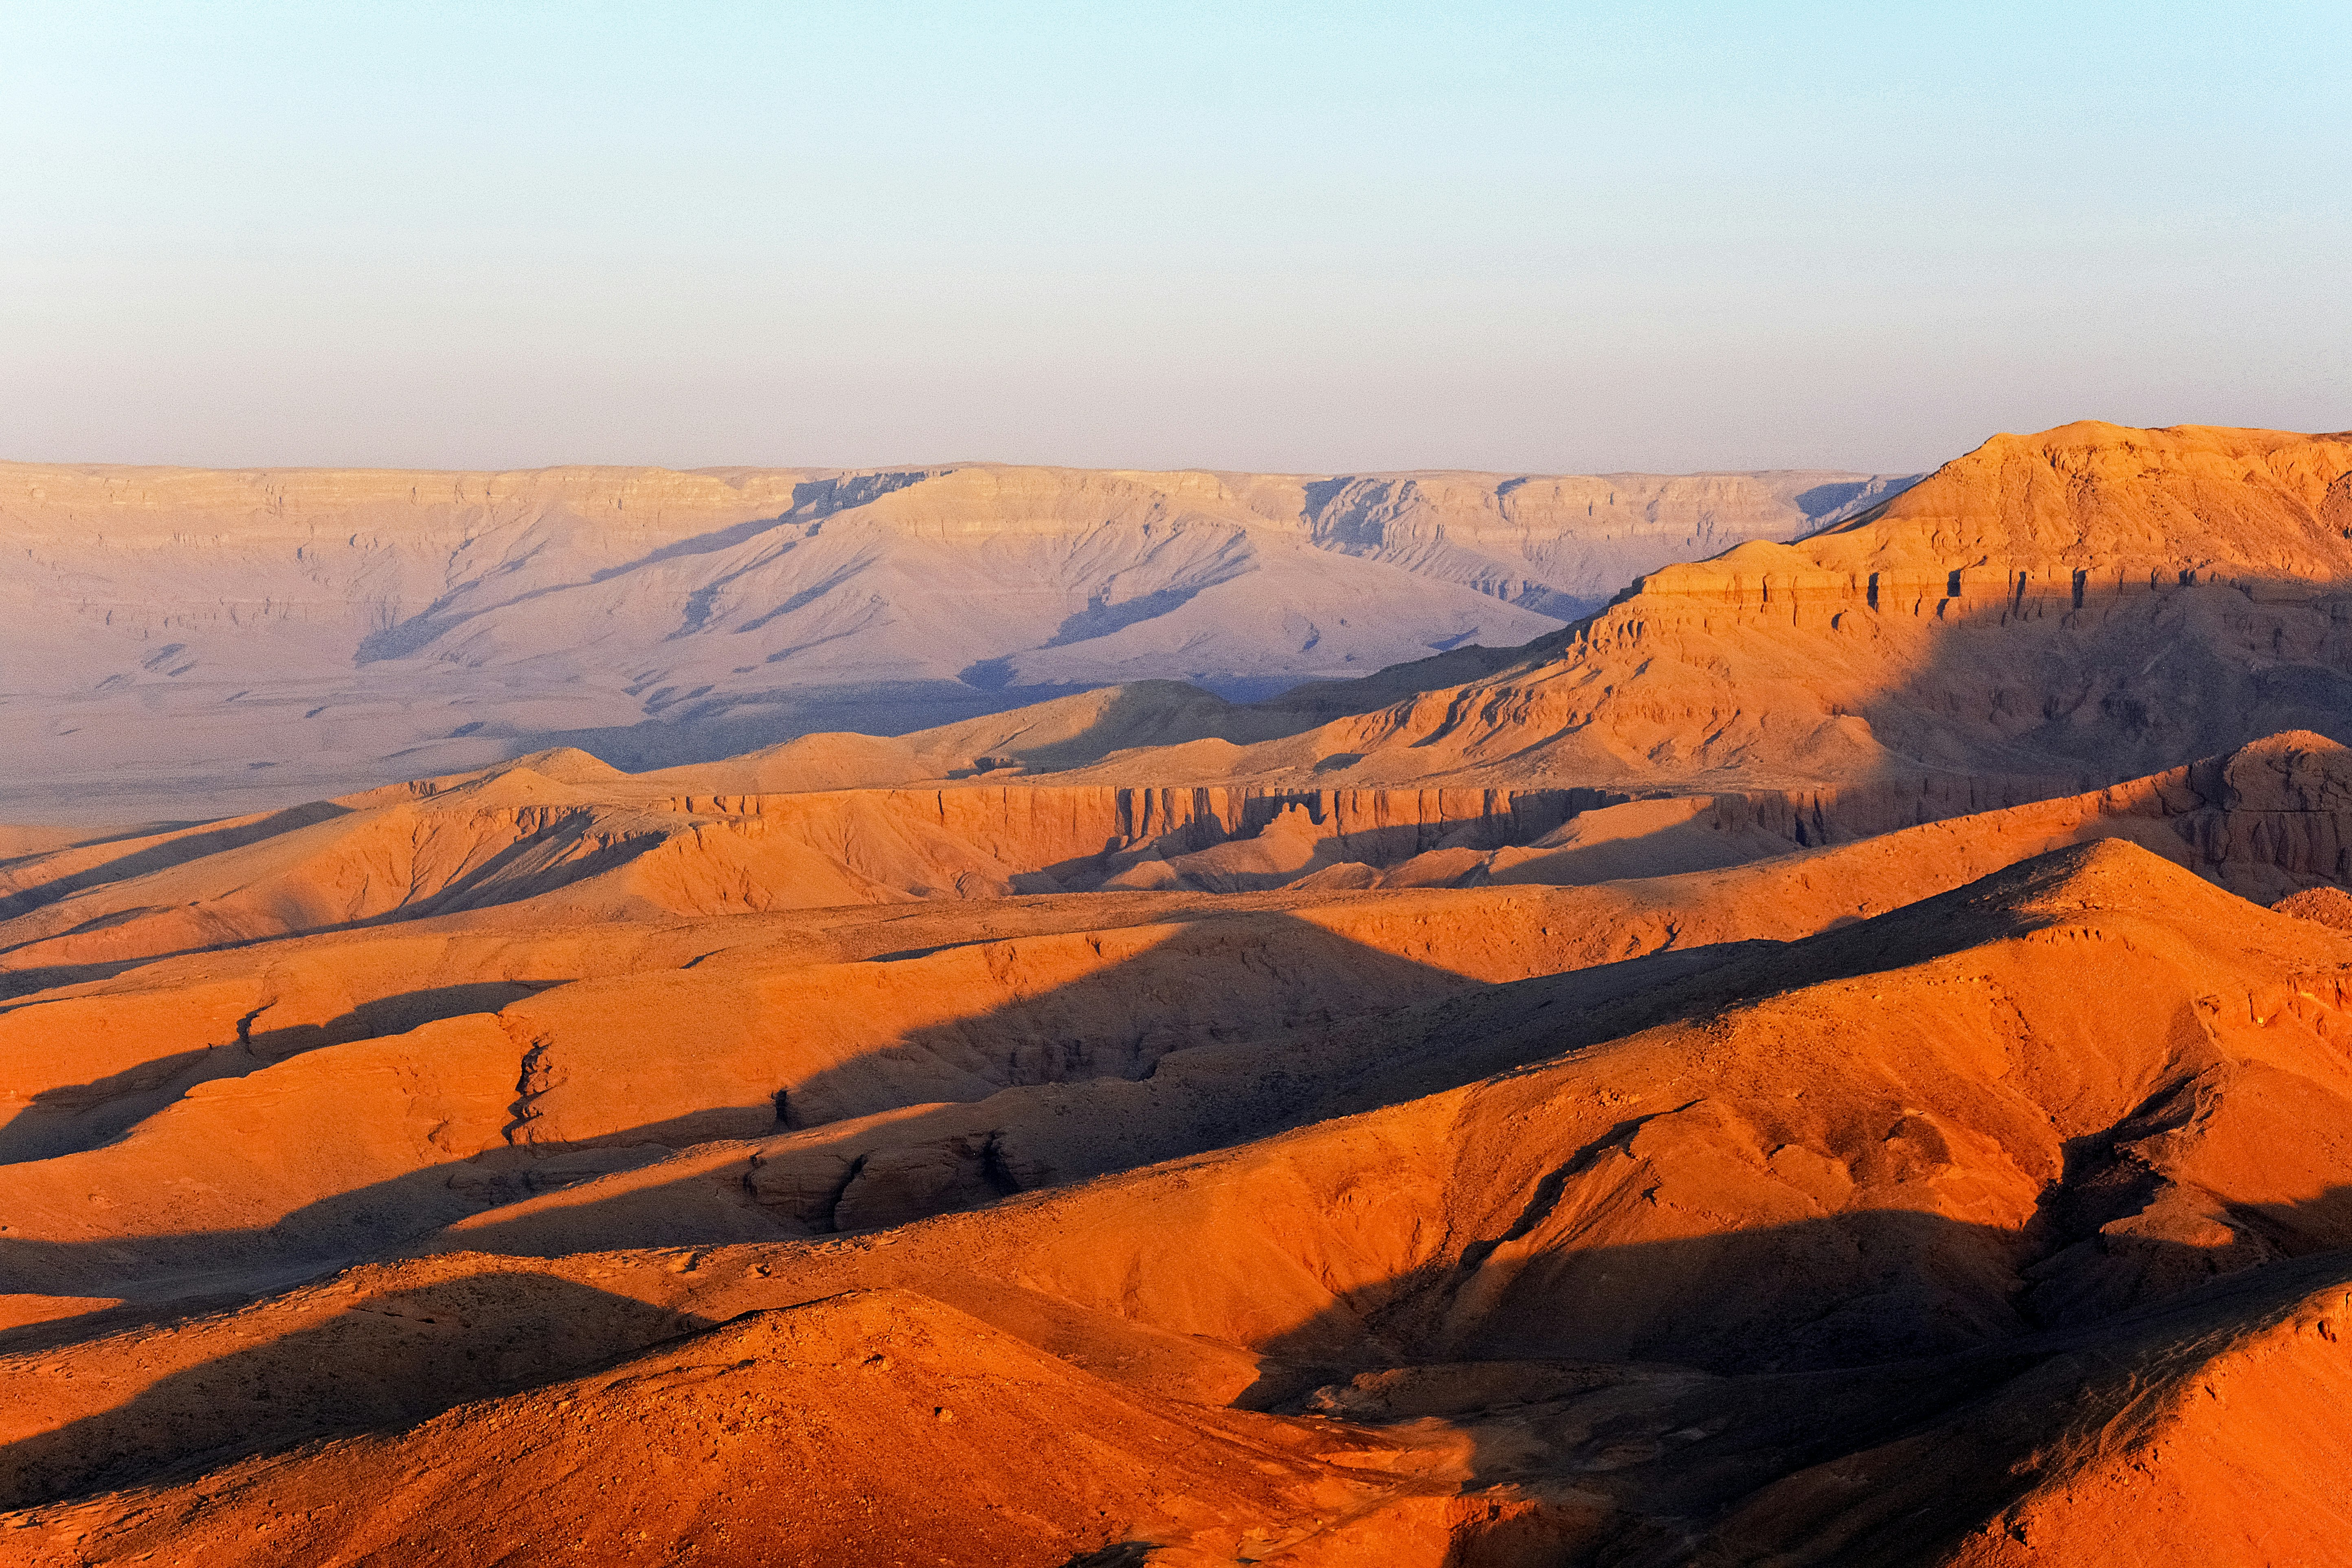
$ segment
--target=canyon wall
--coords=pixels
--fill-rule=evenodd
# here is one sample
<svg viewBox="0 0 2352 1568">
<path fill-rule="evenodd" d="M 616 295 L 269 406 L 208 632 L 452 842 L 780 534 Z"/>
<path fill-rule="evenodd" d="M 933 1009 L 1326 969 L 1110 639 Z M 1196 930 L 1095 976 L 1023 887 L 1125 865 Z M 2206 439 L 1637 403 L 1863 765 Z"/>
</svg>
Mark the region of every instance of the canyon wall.
<svg viewBox="0 0 2352 1568">
<path fill-rule="evenodd" d="M 1312 476 L 1121 472 L 971 464 L 869 470 L 556 468 L 507 474 L 317 470 L 230 472 L 0 464 L 0 545 L 16 563 L 0 586 L 0 737 L 18 764 L 0 785 L 0 815 L 124 821 L 211 815 L 487 763 L 565 740 L 635 768 L 731 755 L 816 730 L 898 734 L 1110 683 L 1173 679 L 1252 700 L 1304 680 L 1349 679 L 1450 649 L 1516 647 L 1600 603 L 1641 571 L 1752 537 L 1790 538 L 1843 516 L 1889 480 L 1824 473 L 1696 476 Z"/>
<path fill-rule="evenodd" d="M 2038 774 L 2108 781 L 2139 775 L 2291 728 L 2352 737 L 2352 437 L 2196 428 L 2146 432 L 2091 424 L 1994 441 L 1859 517 L 1790 545 L 1749 541 L 1711 560 L 1661 567 L 1591 620 L 1531 643 L 1505 666 L 1428 687 L 1295 736 L 1252 742 L 1220 765 L 1237 779 L 1331 763 L 1349 783 L 1525 781 L 1546 776 L 1611 788 L 1818 787 Z"/>
</svg>

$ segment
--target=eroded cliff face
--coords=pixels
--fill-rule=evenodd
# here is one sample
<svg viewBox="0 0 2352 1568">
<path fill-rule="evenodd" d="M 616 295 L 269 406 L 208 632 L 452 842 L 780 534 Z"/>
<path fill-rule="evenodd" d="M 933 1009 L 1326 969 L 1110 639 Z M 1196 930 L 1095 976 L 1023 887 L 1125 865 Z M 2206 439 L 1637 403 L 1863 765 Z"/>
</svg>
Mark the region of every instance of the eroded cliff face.
<svg viewBox="0 0 2352 1568">
<path fill-rule="evenodd" d="M 2066 795 L 2049 778 L 1937 779 L 1821 789 L 1626 794 L 1595 789 L 1158 787 L 980 783 L 871 790 L 673 794 L 694 770 L 636 777 L 564 753 L 257 816 L 48 849 L 0 865 L 0 986 L 17 992 L 102 974 L 111 966 L 316 931 L 470 915 L 535 921 L 688 917 L 1072 893 L 1223 894 L 1591 883 L 1726 868 L 1961 819 L 1994 847 L 1960 856 L 1964 867 L 2101 836 L 2125 836 L 2210 879 L 2267 902 L 2309 886 L 2352 880 L 2352 763 L 2344 749 L 2316 734 L 2292 733 L 2161 774 Z"/>
<path fill-rule="evenodd" d="M 1488 476 L 1443 474 L 1334 479 L 1310 486 L 1307 498 L 1315 537 L 1328 548 L 1404 564 L 1571 619 L 1588 612 L 1659 559 L 1699 560 L 1751 539 L 1785 540 L 1843 521 L 1905 487 L 1915 478 L 1789 470 L 1758 474 L 1532 476 L 1496 482 Z"/>
<path fill-rule="evenodd" d="M 907 1555 L 1029 1565 L 1864 1562 L 1920 1567 L 2336 1559 L 2352 1294 L 2352 752 L 2322 732 L 2287 731 L 2188 760 L 2182 739 L 2256 721 L 2262 684 L 2332 668 L 2337 439 L 2080 429 L 2002 443 L 1843 532 L 1672 573 L 1550 645 L 1256 707 L 1149 682 L 897 738 L 814 736 L 726 761 L 632 774 L 569 749 L 217 822 L 11 837 L 0 878 L 0 1552 L 29 1563 L 563 1560 L 770 1564 Z M 1077 497 L 1030 472 L 989 470 L 868 497 L 929 548 L 975 493 L 1034 543 L 1106 506 L 1261 504 L 1232 476 L 1094 476 Z M 1413 547 L 1419 477 L 1316 502 L 1364 508 L 1363 548 Z M 2189 694 L 2135 718 L 2126 705 L 2170 671 Z"/>
<path fill-rule="evenodd" d="M 1594 786 L 1836 785 L 1917 780 L 1929 775 L 2122 779 L 2292 727 L 2352 736 L 2352 438 L 2256 431 L 2072 426 L 2034 437 L 2001 437 L 1853 521 L 1790 545 L 1748 542 L 1711 560 L 1655 570 L 1617 605 L 1466 683 L 1444 683 L 1295 736 L 1253 743 L 1220 764 L 1237 778 L 1323 764 L 1353 784 L 1558 777 Z"/>
<path fill-rule="evenodd" d="M 0 465 L 0 534 L 18 561 L 0 592 L 16 809 L 93 820 L 193 816 L 492 761 L 569 735 L 635 766 L 732 753 L 811 730 L 909 731 L 1106 683 L 1178 678 L 1251 699 L 1304 679 L 1352 677 L 1451 647 L 1518 645 L 1613 593 L 1636 572 L 1744 537 L 1791 537 L 1836 516 L 1879 479 L 1850 475 L 1625 476 L 1586 481 L 1476 475 L 1364 478 L 1108 472 L 976 464 L 871 470 L 562 468 L 488 474 L 338 470 L 237 471 Z"/>
</svg>

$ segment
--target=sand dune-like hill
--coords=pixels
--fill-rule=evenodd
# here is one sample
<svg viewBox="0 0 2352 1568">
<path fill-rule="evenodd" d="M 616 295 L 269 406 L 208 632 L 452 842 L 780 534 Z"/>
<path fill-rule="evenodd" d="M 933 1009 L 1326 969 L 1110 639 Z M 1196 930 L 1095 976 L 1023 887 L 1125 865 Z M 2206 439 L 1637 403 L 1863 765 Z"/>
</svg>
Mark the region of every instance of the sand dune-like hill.
<svg viewBox="0 0 2352 1568">
<path fill-rule="evenodd" d="M 1827 529 L 1644 572 L 1613 605 L 1567 614 L 1535 524 L 1609 501 L 1563 479 L 1090 475 L 970 466 L 884 475 L 537 474 L 404 501 L 397 476 L 298 476 L 284 511 L 450 528 L 510 563 L 385 620 L 370 666 L 522 670 L 542 613 L 575 627 L 605 584 L 655 604 L 659 577 L 597 577 L 563 563 L 580 497 L 636 515 L 630 563 L 693 562 L 713 626 L 774 529 L 895 539 L 875 572 L 1105 550 L 1123 528 L 1183 556 L 1212 529 L 1567 620 L 1515 648 L 1462 647 L 1260 700 L 1175 679 L 1130 679 L 891 734 L 802 732 L 708 762 L 506 741 L 443 769 L 244 812 L 89 816 L 0 837 L 0 1563 L 1149 1565 L 1882 1564 L 1910 1568 L 2351 1563 L 2352 778 L 2337 616 L 2352 616 L 2352 438 L 2080 426 L 1993 442 L 1891 498 L 1855 485 Z M 173 513 L 280 495 L 257 477 L 83 475 L 58 492 L 152 517 L 165 561 Z M 1215 585 L 1045 653 L 1182 619 Z"/>
<path fill-rule="evenodd" d="M 2260 909 L 2127 840 L 2098 838 L 1858 921 L 1837 913 L 1886 839 L 1758 868 L 1580 889 L 1475 889 L 1252 913 L 1258 934 L 1153 936 L 1201 995 L 1187 1014 L 1106 927 L 1080 937 L 1108 984 L 1066 978 L 1025 1003 L 970 996 L 968 981 L 900 991 L 1053 1037 L 1103 1037 L 1119 998 L 1168 1030 L 1148 1078 L 1127 1063 L 1043 1058 L 961 1116 L 938 1101 L 938 1057 L 877 1041 L 863 1082 L 904 1109 L 761 1107 L 779 1129 L 703 1127 L 660 1149 L 594 1128 L 588 1041 L 599 1026 L 635 1042 L 603 1096 L 637 1100 L 630 1073 L 678 1049 L 644 1032 L 659 1016 L 695 1035 L 794 973 L 790 946 L 728 948 L 624 1019 L 609 980 L 555 986 L 484 1020 L 546 1074 L 499 1156 L 465 1156 L 463 1100 L 433 1101 L 477 1047 L 432 1024 L 401 1037 L 390 1079 L 321 1046 L 155 1115 L 110 1145 L 11 1165 L 4 1258 L 47 1306 L 3 1340 L 17 1388 L 0 1465 L 21 1560 L 110 1562 L 200 1544 L 206 1562 L 440 1561 L 493 1536 L 520 1563 L 593 1549 L 609 1560 L 881 1561 L 918 1542 L 950 1561 L 1060 1563 L 1122 1543 L 1134 1562 L 1693 1561 L 2086 1562 L 2121 1530 L 2158 1549 L 2193 1521 L 2215 1563 L 2273 1561 L 2220 1486 L 2318 1544 L 2340 1523 L 2332 1477 L 2301 1446 L 2340 1442 L 2352 1079 L 2344 1047 L 2352 946 L 2329 926 Z M 186 1180 L 235 1135 L 175 1136 L 171 1123 L 227 1109 L 249 1148 L 290 1151 L 299 1128 L 338 1127 L 331 1158 Z M 1236 980 L 1256 967 L 1339 993 L 1271 1034 L 1212 1022 Z M 1675 934 L 1630 963 L 1592 943 L 1611 909 L 1623 946 L 1665 914 Z M 1056 950 L 1031 937 L 975 955 L 974 978 Z M 121 1216 L 72 1237 L 38 1196 L 58 1172 L 58 1206 Z M 418 1139 L 419 1177 L 350 1166 L 391 1146 Z M 336 1100 L 293 1110 L 269 1079 L 304 1070 Z M 274 1216 L 254 1192 L 295 1174 L 310 1201 Z M 1486 900 L 1419 921 L 1394 900 Z M 1048 1481 L 1004 1465 L 1059 1452 Z"/>
<path fill-rule="evenodd" d="M 1829 472 L 1580 477 L 1445 473 L 1318 476 L 1123 472 L 960 463 L 878 470 L 563 468 L 507 473 L 299 470 L 239 471 L 0 464 L 0 535 L 14 564 L 0 589 L 0 738 L 16 763 L 0 786 L 0 811 L 19 818 L 113 822 L 210 816 L 493 762 L 569 741 L 634 766 L 729 755 L 812 730 L 917 730 L 1101 685 L 1176 679 L 1245 700 L 1309 679 L 1351 678 L 1457 647 L 1517 645 L 1590 611 L 1641 572 L 1757 538 L 1790 538 L 1853 513 L 1906 479 Z"/>
</svg>

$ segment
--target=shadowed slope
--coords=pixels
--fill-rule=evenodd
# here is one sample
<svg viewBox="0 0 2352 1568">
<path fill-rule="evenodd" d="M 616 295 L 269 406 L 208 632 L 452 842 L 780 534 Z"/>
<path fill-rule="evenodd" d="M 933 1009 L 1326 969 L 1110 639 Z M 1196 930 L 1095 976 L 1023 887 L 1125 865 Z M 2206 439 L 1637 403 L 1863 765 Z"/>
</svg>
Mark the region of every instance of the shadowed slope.
<svg viewBox="0 0 2352 1568">
<path fill-rule="evenodd" d="M 2090 1539 L 2096 1517 L 2080 1511 L 2123 1451 L 2174 1454 L 2173 1485 L 2251 1466 L 2275 1507 L 2298 1507 L 2315 1476 L 2265 1461 L 2195 1406 L 2199 1379 L 2281 1379 L 2280 1429 L 2247 1428 L 2246 1442 L 2340 1435 L 2316 1322 L 2334 1262 L 2281 1262 L 2352 1243 L 2352 1077 L 2344 1050 L 2352 946 L 2329 928 L 2258 910 L 2126 843 L 2064 849 L 1946 895 L 1780 950 L 1748 949 L 1617 999 L 1561 1006 L 1576 977 L 1528 980 L 1441 1004 L 1427 1031 L 1490 1065 L 1408 1054 L 1345 1084 L 1295 1132 L 859 1238 L 673 1254 L 674 1268 L 583 1257 L 529 1268 L 604 1283 L 705 1320 L 881 1285 L 943 1292 L 964 1310 L 1079 1355 L 1163 1357 L 1107 1325 L 1180 1337 L 1202 1377 L 1258 1405 L 1315 1399 L 1392 1457 L 1361 1471 L 1380 1492 L 1343 1510 L 1256 1495 L 1212 1521 L 1132 1510 L 1127 1524 L 1173 1564 L 1241 1544 L 1245 1522 L 1271 1562 L 1438 1562 L 1484 1538 L 1503 1562 L 1549 1562 L 1569 1547 L 1634 1563 L 1773 1550 L 1796 1562 L 1942 1563 L 1987 1526 Z M 256 1522 L 316 1515 L 284 1500 L 430 1451 L 469 1471 L 494 1428 L 462 1412 L 387 1443 L 294 1455 L 284 1468 L 230 1474 L 236 1562 L 280 1562 Z M 1923 1453 L 1950 1466 L 1927 1524 L 1892 1520 L 1886 1498 L 1846 1485 L 1856 1464 L 1907 1476 Z M 784 1515 L 837 1543 L 856 1539 L 816 1501 L 708 1502 L 700 1517 L 745 1529 Z M 50 1378 L 26 1439 L 117 1404 L 129 1393 Z M 976 1460 L 941 1466 L 933 1502 L 978 1526 L 992 1484 Z M 123 1500 L 100 1500 L 47 1520 L 147 1549 Z M 750 1350 L 719 1358 L 756 1379 L 802 1356 Z M 685 1413 L 674 1404 L 611 1412 L 620 1432 Z M 1256 1358 L 1249 1391 L 1209 1369 L 1230 1354 Z M 1457 1447 L 1382 1424 L 1437 1415 Z M 168 1377 L 177 1354 L 151 1338 L 142 1379 Z M 895 1405 L 861 1399 L 853 1420 L 886 1431 Z M 2132 1392 L 2154 1380 L 2185 1397 L 2152 1407 Z M 235 1317 L 259 1329 L 285 1308 L 265 1301 Z M 1528 1065 L 1450 1089 L 1443 1081 L 1514 1061 Z M 2089 1346 L 2116 1348 L 2089 1373 L 2074 1370 Z M 2222 1539 L 2213 1562 L 2256 1562 Z M 500 1321 L 493 1290 L 472 1321 Z"/>
<path fill-rule="evenodd" d="M 1378 1461 L 1382 1448 L 1327 1429 L 1244 1415 L 1215 1416 L 1112 1386 L 937 1302 L 904 1292 L 856 1292 L 779 1311 L 757 1312 L 580 1379 L 457 1409 L 401 1435 L 348 1439 L 282 1462 L 250 1465 L 210 1488 L 203 1522 L 182 1524 L 185 1501 L 162 1494 L 143 1527 L 100 1522 L 82 1562 L 128 1561 L 156 1548 L 214 1561 L 294 1565 L 355 1557 L 383 1564 L 657 1561 L 681 1553 L 723 1565 L 910 1561 L 1061 1564 L 1116 1536 L 1114 1527 L 1240 1544 L 1261 1521 L 1295 1512 L 1343 1511 L 1377 1489 L 1359 1474 L 1327 1461 Z M 80 1537 L 86 1516 L 67 1510 L 26 1544 Z M 484 1441 L 503 1444 L 516 1458 L 489 1477 L 474 1468 Z M 256 1538 L 254 1510 L 285 1522 Z"/>
<path fill-rule="evenodd" d="M 1457 1027 L 1486 1031 L 1451 1054 L 1493 1064 L 1492 1026 L 1422 1010 L 1477 985 L 1612 966 L 1554 1000 L 1581 1009 L 1729 956 L 1728 943 L 1799 937 L 1908 903 L 2054 845 L 2122 835 L 2238 886 L 2319 881 L 2340 862 L 2343 750 L 2292 736 L 2136 785 L 1725 869 L 1594 887 L 1349 892 L 1315 889 L 1243 899 L 1110 894 L 1003 906 L 967 927 L 849 909 L 800 918 L 581 924 L 596 876 L 514 905 L 412 919 L 393 929 L 174 959 L 35 997 L 0 1016 L 0 1050 L 16 1111 L 0 1131 L 18 1295 L 140 1293 L 178 1275 L 342 1257 L 455 1221 L 465 1244 L 525 1250 L 878 1225 L 1263 1134 L 1383 1069 L 1424 1058 Z M 478 811 L 468 786 L 352 812 L 290 837 L 455 802 L 460 820 Z M 223 883 L 255 908 L 244 869 Z M 217 920 L 200 900 L 170 919 Z M 1676 964 L 1625 963 L 1669 948 Z"/>
<path fill-rule="evenodd" d="M 1864 515 L 1790 545 L 1751 541 L 1711 560 L 1658 569 L 1591 620 L 1528 645 L 1507 667 L 1423 680 L 1388 706 L 1286 738 L 1244 742 L 1238 754 L 1187 753 L 1160 779 L 1261 778 L 1321 766 L 1347 783 L 1570 779 L 1589 785 L 1857 784 L 1934 774 L 2122 778 L 2292 727 L 2352 734 L 2352 655 L 2338 625 L 2352 585 L 2352 438 L 2187 426 L 2156 431 L 2084 423 L 2030 437 L 2000 436 Z M 1088 776 L 1120 777 L 1116 760 Z"/>
</svg>

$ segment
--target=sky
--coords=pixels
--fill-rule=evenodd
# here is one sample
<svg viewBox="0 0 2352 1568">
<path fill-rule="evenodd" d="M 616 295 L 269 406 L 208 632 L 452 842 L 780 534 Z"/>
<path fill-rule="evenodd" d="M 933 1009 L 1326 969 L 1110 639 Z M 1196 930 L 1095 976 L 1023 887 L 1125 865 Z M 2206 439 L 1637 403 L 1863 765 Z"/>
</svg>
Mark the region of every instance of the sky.
<svg viewBox="0 0 2352 1568">
<path fill-rule="evenodd" d="M 182 3 L 0 0 L 0 458 L 47 461 L 501 468 L 570 462 L 841 467 L 950 459 L 1318 472 L 1441 468 L 1538 472 L 1831 467 L 1899 473 L 1934 466 L 1990 437 L 2071 420 L 2352 427 L 2352 5 L 1990 4 L 902 5 Z"/>
</svg>

